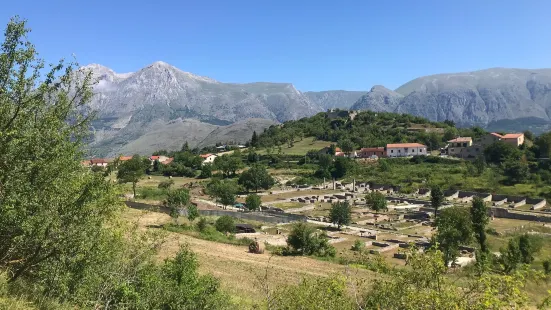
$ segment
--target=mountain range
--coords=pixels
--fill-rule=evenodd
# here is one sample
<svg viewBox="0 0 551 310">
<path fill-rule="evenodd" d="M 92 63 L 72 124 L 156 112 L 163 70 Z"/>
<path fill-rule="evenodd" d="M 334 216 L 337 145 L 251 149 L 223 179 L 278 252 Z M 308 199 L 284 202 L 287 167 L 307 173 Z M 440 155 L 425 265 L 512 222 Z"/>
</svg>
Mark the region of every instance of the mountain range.
<svg viewBox="0 0 551 310">
<path fill-rule="evenodd" d="M 274 124 L 309 116 L 331 108 L 396 112 L 422 116 L 435 121 L 452 120 L 461 126 L 477 125 L 495 130 L 510 131 L 529 129 L 538 132 L 551 128 L 551 69 L 516 69 L 496 68 L 465 73 L 441 74 L 417 78 L 393 90 L 380 85 L 373 86 L 370 91 L 340 91 L 301 92 L 289 83 L 224 83 L 205 77 L 182 71 L 164 62 L 156 62 L 134 73 L 117 73 L 106 67 L 96 64 L 85 66 L 82 70 L 91 70 L 97 83 L 94 87 L 94 95 L 89 107 L 98 112 L 98 117 L 93 124 L 94 139 L 90 144 L 90 154 L 96 156 L 115 156 L 119 154 L 147 154 L 159 149 L 178 149 L 187 141 L 191 147 L 200 147 L 227 142 L 244 143 L 249 140 L 253 131 L 260 131 Z"/>
</svg>

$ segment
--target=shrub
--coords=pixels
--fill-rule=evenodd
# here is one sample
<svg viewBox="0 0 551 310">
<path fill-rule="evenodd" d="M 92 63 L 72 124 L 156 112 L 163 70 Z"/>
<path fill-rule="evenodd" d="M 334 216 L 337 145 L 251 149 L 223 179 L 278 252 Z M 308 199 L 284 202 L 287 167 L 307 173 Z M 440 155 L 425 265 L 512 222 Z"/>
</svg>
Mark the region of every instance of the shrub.
<svg viewBox="0 0 551 310">
<path fill-rule="evenodd" d="M 235 223 L 233 217 L 227 216 L 222 216 L 216 220 L 215 226 L 217 231 L 224 233 L 228 232 L 232 234 L 235 230 Z"/>
<path fill-rule="evenodd" d="M 163 189 L 168 189 L 174 184 L 174 180 L 170 179 L 169 180 L 163 181 L 158 184 L 158 188 Z"/>
<path fill-rule="evenodd" d="M 208 225 L 207 220 L 203 217 L 201 217 L 198 221 L 196 225 L 198 231 L 200 232 L 204 232 Z"/>
<path fill-rule="evenodd" d="M 314 227 L 305 223 L 295 224 L 287 239 L 287 243 L 289 247 L 287 250 L 291 254 L 307 255 L 326 256 L 334 257 L 336 253 L 335 248 L 328 243 L 328 236 L 324 233 L 318 233 Z"/>
<path fill-rule="evenodd" d="M 365 244 L 364 242 L 360 240 L 356 240 L 354 244 L 351 249 L 352 251 L 356 251 L 360 252 L 365 248 Z"/>
</svg>

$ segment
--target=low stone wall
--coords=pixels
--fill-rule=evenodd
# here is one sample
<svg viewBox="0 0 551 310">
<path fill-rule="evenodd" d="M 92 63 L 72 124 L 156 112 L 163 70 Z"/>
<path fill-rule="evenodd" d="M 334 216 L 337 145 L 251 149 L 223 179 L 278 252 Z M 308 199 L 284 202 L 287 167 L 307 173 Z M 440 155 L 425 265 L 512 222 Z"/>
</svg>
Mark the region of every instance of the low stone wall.
<svg viewBox="0 0 551 310">
<path fill-rule="evenodd" d="M 492 215 L 497 218 L 506 218 L 520 220 L 540 222 L 544 222 L 551 223 L 551 217 L 543 214 L 539 214 L 526 212 L 511 211 L 504 208 L 492 207 L 489 211 L 490 215 Z"/>
<path fill-rule="evenodd" d="M 444 193 L 443 193 L 446 200 L 453 200 L 459 197 L 459 191 L 453 190 L 445 190 Z"/>
<path fill-rule="evenodd" d="M 531 210 L 538 210 L 544 208 L 546 205 L 546 201 L 545 199 L 537 198 L 526 198 L 526 202 L 527 204 L 531 204 Z"/>
<path fill-rule="evenodd" d="M 272 211 L 250 212 L 239 212 L 223 210 L 198 210 L 201 215 L 212 216 L 225 216 L 225 215 L 238 218 L 263 222 L 274 223 L 306 222 L 307 218 L 304 216 Z M 125 201 L 126 205 L 131 208 L 163 213 L 170 214 L 170 209 L 166 207 L 129 201 Z M 182 215 L 185 216 L 185 210 L 183 210 Z"/>
</svg>

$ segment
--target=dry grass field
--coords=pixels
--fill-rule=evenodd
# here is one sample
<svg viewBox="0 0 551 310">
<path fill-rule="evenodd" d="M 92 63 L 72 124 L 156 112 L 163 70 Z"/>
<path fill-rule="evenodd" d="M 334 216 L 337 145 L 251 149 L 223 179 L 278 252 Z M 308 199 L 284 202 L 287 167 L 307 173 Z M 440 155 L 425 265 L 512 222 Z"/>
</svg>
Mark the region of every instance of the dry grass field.
<svg viewBox="0 0 551 310">
<path fill-rule="evenodd" d="M 188 244 L 198 257 L 200 266 L 200 272 L 212 274 L 221 280 L 223 289 L 244 304 L 252 306 L 257 298 L 264 296 L 262 286 L 264 277 L 268 271 L 267 284 L 271 286 L 298 283 L 302 278 L 310 276 L 326 276 L 334 274 L 350 275 L 351 279 L 361 278 L 368 279 L 374 275 L 372 272 L 362 269 L 352 268 L 307 257 L 288 257 L 271 255 L 267 252 L 263 254 L 250 254 L 246 246 L 237 246 L 208 241 L 181 234 L 168 232 L 167 239 L 160 253 L 160 260 L 174 255 L 182 244 Z M 170 217 L 165 214 L 128 209 L 123 216 L 130 221 L 136 222 L 146 230 L 145 226 L 163 224 L 171 221 Z"/>
</svg>

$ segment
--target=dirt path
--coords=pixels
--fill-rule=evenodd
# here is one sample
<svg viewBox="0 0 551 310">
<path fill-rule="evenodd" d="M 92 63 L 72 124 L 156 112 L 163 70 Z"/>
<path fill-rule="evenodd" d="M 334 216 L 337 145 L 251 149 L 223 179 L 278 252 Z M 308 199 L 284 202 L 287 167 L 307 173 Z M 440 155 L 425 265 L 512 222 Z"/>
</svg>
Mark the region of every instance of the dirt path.
<svg viewBox="0 0 551 310">
<path fill-rule="evenodd" d="M 261 279 L 268 273 L 268 282 L 270 286 L 297 283 L 305 276 L 327 276 L 333 274 L 351 274 L 351 278 L 367 278 L 372 277 L 373 273 L 362 269 L 349 268 L 333 263 L 326 262 L 306 257 L 292 257 L 274 256 L 267 253 L 261 255 L 248 253 L 246 246 L 236 246 L 198 239 L 186 235 L 168 232 L 167 243 L 164 244 L 160 254 L 161 259 L 173 256 L 183 244 L 188 244 L 198 257 L 201 273 L 209 273 L 220 279 L 224 290 L 231 294 L 242 298 L 244 302 L 250 302 L 256 296 L 262 299 Z M 144 228 L 148 225 L 158 225 L 168 222 L 172 219 L 165 214 L 129 209 L 125 216 L 130 220 L 137 221 L 140 226 Z"/>
</svg>

